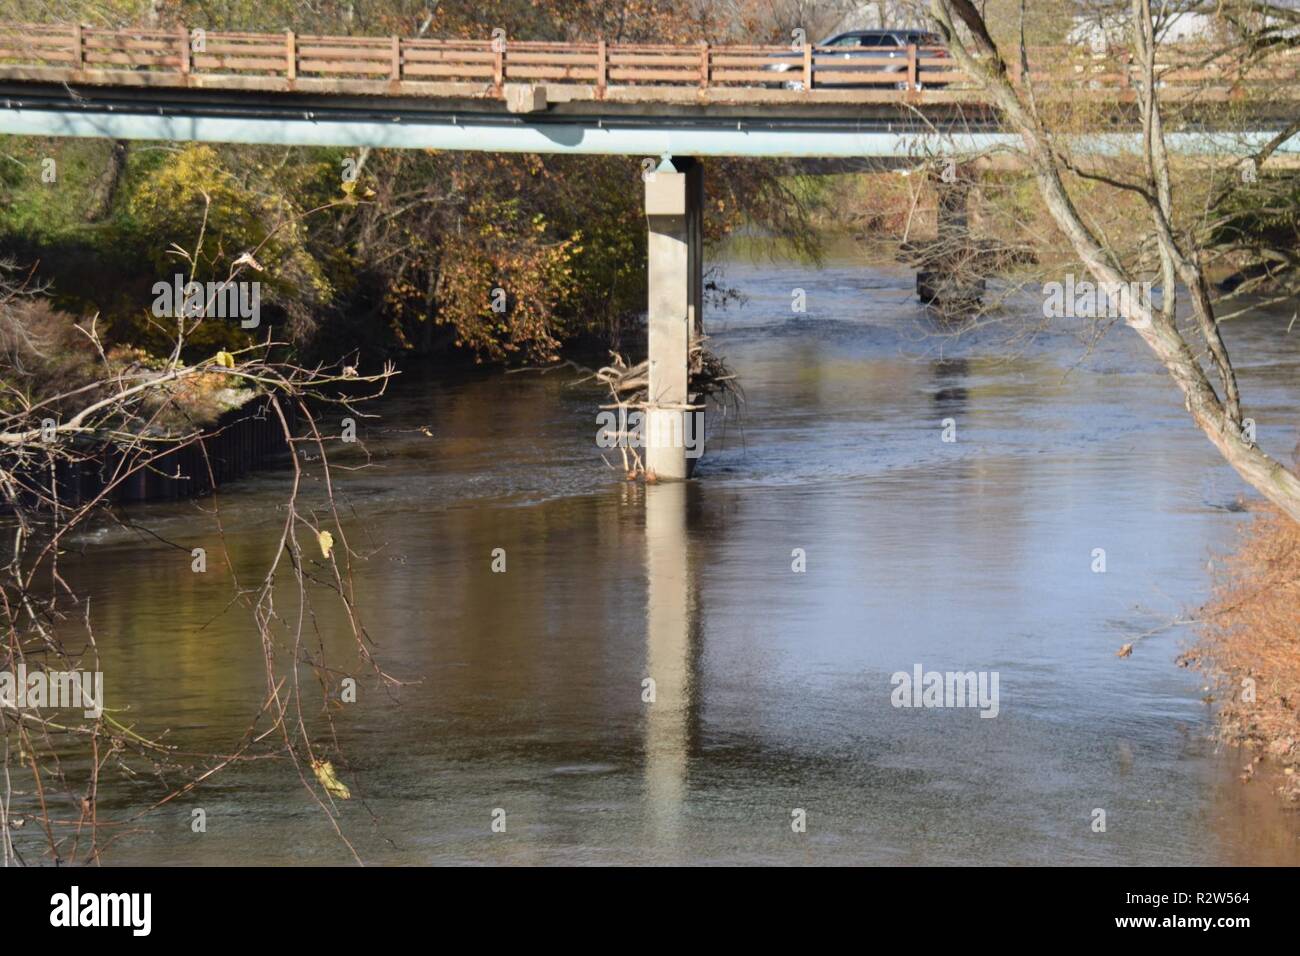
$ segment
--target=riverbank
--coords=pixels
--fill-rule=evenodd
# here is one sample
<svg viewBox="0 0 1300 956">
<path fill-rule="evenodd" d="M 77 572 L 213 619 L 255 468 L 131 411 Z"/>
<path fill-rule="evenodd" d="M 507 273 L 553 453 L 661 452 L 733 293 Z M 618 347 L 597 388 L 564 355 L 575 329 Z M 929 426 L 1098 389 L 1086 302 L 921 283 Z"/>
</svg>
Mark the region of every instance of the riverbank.
<svg viewBox="0 0 1300 956">
<path fill-rule="evenodd" d="M 261 384 L 228 374 L 219 365 L 222 352 L 179 377 L 170 360 L 129 345 L 105 343 L 90 333 L 96 323 L 55 309 L 45 298 L 0 291 L 0 415 L 6 434 L 48 437 L 5 444 L 4 470 L 14 478 L 0 494 L 0 514 L 22 507 L 77 507 L 101 500 L 116 503 L 179 499 L 203 495 L 288 451 L 282 423 L 269 409 L 269 395 Z M 45 446 L 61 425 L 72 429 L 55 453 Z M 92 426 L 78 420 L 92 408 Z M 293 402 L 283 403 L 292 426 Z"/>
<path fill-rule="evenodd" d="M 1213 599 L 1204 609 L 1201 644 L 1183 660 L 1204 672 L 1214 682 L 1220 733 L 1226 742 L 1245 747 L 1252 756 L 1243 769 L 1243 778 L 1253 778 L 1257 766 L 1268 763 L 1280 770 L 1279 792 L 1287 801 L 1300 802 L 1300 527 L 1278 512 L 1267 509 L 1241 528 L 1238 546 L 1216 569 Z"/>
</svg>

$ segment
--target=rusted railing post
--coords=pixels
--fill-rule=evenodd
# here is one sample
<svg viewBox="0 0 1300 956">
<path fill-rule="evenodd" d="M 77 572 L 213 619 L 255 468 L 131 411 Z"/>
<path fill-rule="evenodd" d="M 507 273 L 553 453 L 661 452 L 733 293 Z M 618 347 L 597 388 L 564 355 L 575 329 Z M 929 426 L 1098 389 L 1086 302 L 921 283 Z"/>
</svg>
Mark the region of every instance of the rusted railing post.
<svg viewBox="0 0 1300 956">
<path fill-rule="evenodd" d="M 188 76 L 192 70 L 192 65 L 190 39 L 189 32 L 183 25 L 178 28 L 178 38 L 180 46 L 180 70 L 182 74 Z"/>
<path fill-rule="evenodd" d="M 710 44 L 706 41 L 701 41 L 700 46 L 699 85 L 701 89 L 709 87 L 710 77 Z"/>
<path fill-rule="evenodd" d="M 285 40 L 286 66 L 287 77 L 290 82 L 295 81 L 297 76 L 297 51 L 296 36 L 294 31 L 290 30 L 286 32 Z"/>
<path fill-rule="evenodd" d="M 916 44 L 909 44 L 907 48 L 907 84 L 908 90 L 913 91 L 919 89 L 918 72 L 918 50 Z"/>
<path fill-rule="evenodd" d="M 84 69 L 85 61 L 85 56 L 83 32 L 80 22 L 73 25 L 73 65 L 75 70 L 80 71 Z"/>
<path fill-rule="evenodd" d="M 493 38 L 491 46 L 493 51 L 493 82 L 494 90 L 497 95 L 502 95 L 505 74 L 505 41 L 503 37 Z"/>
<path fill-rule="evenodd" d="M 607 88 L 608 62 L 608 52 L 605 38 L 600 38 L 597 45 L 596 88 L 597 97 L 603 99 Z"/>
<path fill-rule="evenodd" d="M 813 63 L 813 47 L 805 42 L 803 48 L 804 88 L 808 91 L 812 91 L 814 82 Z"/>
<path fill-rule="evenodd" d="M 400 82 L 401 78 L 401 42 L 399 37 L 395 35 L 391 39 L 391 54 L 390 77 L 393 82 Z"/>
</svg>

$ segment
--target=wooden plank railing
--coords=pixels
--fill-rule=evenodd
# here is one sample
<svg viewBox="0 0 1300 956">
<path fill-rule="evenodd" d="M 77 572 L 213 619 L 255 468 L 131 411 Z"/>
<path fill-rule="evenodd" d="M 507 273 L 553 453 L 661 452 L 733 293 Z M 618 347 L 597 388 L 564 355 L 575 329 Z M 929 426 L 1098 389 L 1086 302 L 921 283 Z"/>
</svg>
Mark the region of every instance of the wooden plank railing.
<svg viewBox="0 0 1300 956">
<path fill-rule="evenodd" d="M 38 68 L 40 76 L 109 84 L 122 71 L 173 76 L 179 85 L 221 86 L 224 78 L 265 78 L 291 90 L 302 81 L 378 81 L 391 91 L 433 83 L 476 84 L 484 95 L 502 95 L 505 83 L 579 84 L 592 87 L 598 99 L 617 87 L 734 90 L 750 88 L 795 90 L 816 101 L 821 90 L 859 90 L 911 99 L 925 90 L 974 90 L 973 85 L 943 48 L 910 46 L 893 58 L 845 57 L 842 51 L 824 48 L 702 43 L 689 45 L 589 42 L 454 40 L 190 31 L 183 28 L 111 30 L 87 27 L 0 23 L 0 77 L 32 78 L 23 68 Z M 1030 78 L 1037 84 L 1072 96 L 1082 89 L 1128 96 L 1141 80 L 1124 50 L 1100 55 L 1075 48 L 1035 48 L 1028 51 Z M 1220 86 L 1238 91 L 1274 85 L 1295 97 L 1300 53 L 1273 58 L 1268 67 L 1245 67 L 1194 49 L 1161 50 L 1160 83 L 1166 88 Z"/>
<path fill-rule="evenodd" d="M 869 60 L 843 61 L 842 54 L 820 49 L 754 45 L 568 43 L 537 41 L 442 40 L 188 31 L 182 28 L 117 30 L 0 23 L 0 74 L 14 66 L 64 67 L 80 73 L 125 70 L 217 79 L 223 76 L 279 77 L 291 81 L 307 78 L 483 83 L 498 91 L 506 83 L 587 84 L 601 91 L 618 86 L 689 86 L 701 89 L 798 86 L 809 92 L 824 84 L 916 89 L 927 82 L 954 83 L 963 79 L 940 49 L 910 49 L 905 63 Z"/>
</svg>

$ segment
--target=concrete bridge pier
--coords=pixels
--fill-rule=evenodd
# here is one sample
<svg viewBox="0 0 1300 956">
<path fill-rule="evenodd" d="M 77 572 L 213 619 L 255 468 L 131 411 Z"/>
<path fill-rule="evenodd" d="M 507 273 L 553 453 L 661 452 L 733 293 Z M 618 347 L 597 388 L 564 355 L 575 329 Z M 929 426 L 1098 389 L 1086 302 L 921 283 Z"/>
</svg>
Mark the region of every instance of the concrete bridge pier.
<svg viewBox="0 0 1300 956">
<path fill-rule="evenodd" d="M 936 240 L 932 243 L 915 244 L 913 253 L 917 261 L 917 292 L 920 299 L 946 313 L 961 313 L 976 309 L 985 290 L 981 246 L 971 235 L 969 207 L 974 189 L 974 172 L 969 166 L 948 166 L 951 172 L 935 178 L 933 182 L 937 196 Z"/>
<path fill-rule="evenodd" d="M 939 240 L 960 242 L 966 237 L 969 227 L 968 205 L 971 192 L 971 184 L 968 179 L 966 169 L 955 170 L 952 181 L 947 181 L 941 177 L 936 183 L 938 203 L 937 232 Z"/>
<path fill-rule="evenodd" d="M 692 157 L 664 157 L 658 168 L 644 175 L 645 205 L 648 227 L 648 397 L 643 426 L 647 473 L 658 479 L 686 479 L 704 449 L 704 410 L 693 408 L 695 397 L 689 391 L 690 351 L 702 334 L 703 275 L 702 236 L 703 190 L 702 165 Z"/>
</svg>

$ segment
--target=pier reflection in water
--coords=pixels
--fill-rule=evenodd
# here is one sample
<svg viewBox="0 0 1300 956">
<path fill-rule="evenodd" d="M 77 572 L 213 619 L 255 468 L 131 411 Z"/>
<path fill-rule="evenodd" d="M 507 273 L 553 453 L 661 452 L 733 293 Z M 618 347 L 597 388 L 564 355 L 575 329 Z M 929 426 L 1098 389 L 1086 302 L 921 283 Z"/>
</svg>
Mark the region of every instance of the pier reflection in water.
<svg viewBox="0 0 1300 956">
<path fill-rule="evenodd" d="M 686 791 L 687 758 L 690 747 L 694 689 L 692 652 L 698 608 L 686 528 L 687 485 L 681 482 L 647 486 L 645 498 L 646 600 L 646 668 L 653 692 L 646 719 L 645 771 L 647 798 L 653 813 L 656 844 L 673 846 L 680 842 L 680 818 Z"/>
</svg>

